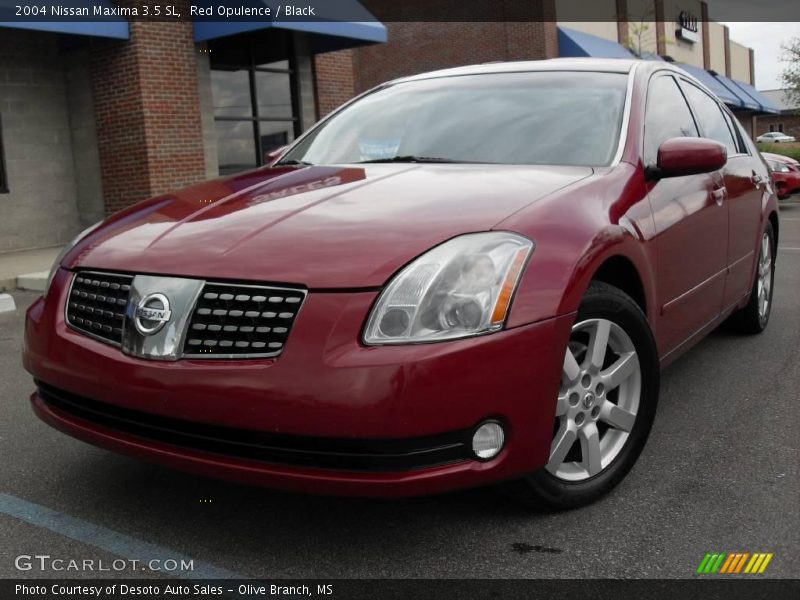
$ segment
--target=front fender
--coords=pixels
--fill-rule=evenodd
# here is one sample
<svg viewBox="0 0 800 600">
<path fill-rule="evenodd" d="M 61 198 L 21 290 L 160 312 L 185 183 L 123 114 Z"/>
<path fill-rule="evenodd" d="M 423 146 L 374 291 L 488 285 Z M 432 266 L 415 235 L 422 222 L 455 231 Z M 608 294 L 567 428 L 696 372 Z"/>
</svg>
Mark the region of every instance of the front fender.
<svg viewBox="0 0 800 600">
<path fill-rule="evenodd" d="M 637 273 L 646 303 L 648 322 L 654 323 L 654 309 L 657 305 L 655 284 L 657 259 L 652 215 L 643 180 L 636 176 L 636 169 L 632 165 L 623 164 L 586 183 L 539 201 L 501 224 L 502 229 L 511 229 L 536 241 L 536 248 L 517 289 L 507 325 L 513 327 L 577 311 L 582 298 L 592 279 L 605 262 L 614 257 L 623 257 Z"/>
</svg>

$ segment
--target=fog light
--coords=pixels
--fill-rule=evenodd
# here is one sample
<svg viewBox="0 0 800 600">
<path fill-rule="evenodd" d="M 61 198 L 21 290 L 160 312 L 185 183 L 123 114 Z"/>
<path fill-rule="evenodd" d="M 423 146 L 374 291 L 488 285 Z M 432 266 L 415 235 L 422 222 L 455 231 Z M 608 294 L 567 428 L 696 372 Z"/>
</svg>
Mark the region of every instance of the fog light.
<svg viewBox="0 0 800 600">
<path fill-rule="evenodd" d="M 504 431 L 500 424 L 496 422 L 487 422 L 478 427 L 473 435 L 472 444 L 473 451 L 476 457 L 483 460 L 487 460 L 496 456 L 502 448 L 504 443 Z"/>
</svg>

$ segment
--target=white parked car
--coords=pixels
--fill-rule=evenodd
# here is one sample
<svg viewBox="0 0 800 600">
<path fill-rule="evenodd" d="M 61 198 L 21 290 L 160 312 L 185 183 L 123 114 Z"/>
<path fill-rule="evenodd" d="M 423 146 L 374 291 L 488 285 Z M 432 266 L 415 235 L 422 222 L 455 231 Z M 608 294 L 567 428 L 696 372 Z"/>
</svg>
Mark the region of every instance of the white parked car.
<svg viewBox="0 0 800 600">
<path fill-rule="evenodd" d="M 796 142 L 795 137 L 789 136 L 781 132 L 768 132 L 756 138 L 756 141 L 762 143 L 792 143 Z"/>
</svg>

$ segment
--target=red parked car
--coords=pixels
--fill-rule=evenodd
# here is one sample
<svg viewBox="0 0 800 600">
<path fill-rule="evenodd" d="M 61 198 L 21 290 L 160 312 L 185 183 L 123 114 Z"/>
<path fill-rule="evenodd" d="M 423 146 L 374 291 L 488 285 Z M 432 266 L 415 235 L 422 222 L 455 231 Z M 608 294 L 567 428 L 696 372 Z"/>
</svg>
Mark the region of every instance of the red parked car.
<svg viewBox="0 0 800 600">
<path fill-rule="evenodd" d="M 47 291 L 28 311 L 23 362 L 36 381 L 32 408 L 48 424 L 87 442 L 172 467 L 248 483 L 308 492 L 393 496 L 423 494 L 506 481 L 525 501 L 556 508 L 576 507 L 598 498 L 622 480 L 642 451 L 656 411 L 660 370 L 728 317 L 745 333 L 762 332 L 770 316 L 778 225 L 777 203 L 765 162 L 735 119 L 709 91 L 685 73 L 665 62 L 571 59 L 472 66 L 414 76 L 379 86 L 336 111 L 295 142 L 273 165 L 160 196 L 118 213 L 76 241 L 55 266 Z"/>
<path fill-rule="evenodd" d="M 777 194 L 780 199 L 785 199 L 794 194 L 800 193 L 800 163 L 796 160 L 790 157 L 782 155 L 770 153 L 762 153 L 763 157 L 767 162 Z"/>
</svg>

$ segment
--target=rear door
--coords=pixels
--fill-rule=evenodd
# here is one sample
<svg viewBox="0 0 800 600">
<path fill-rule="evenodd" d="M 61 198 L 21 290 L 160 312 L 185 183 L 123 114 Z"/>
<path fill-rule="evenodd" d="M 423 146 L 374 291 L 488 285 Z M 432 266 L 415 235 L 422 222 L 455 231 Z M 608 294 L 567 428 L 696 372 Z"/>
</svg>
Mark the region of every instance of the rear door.
<svg viewBox="0 0 800 600">
<path fill-rule="evenodd" d="M 723 296 L 728 249 L 728 212 L 721 197 L 724 188 L 723 175 L 720 171 L 706 174 L 662 179 L 650 184 L 649 196 L 655 224 L 658 255 L 658 291 L 660 314 L 657 324 L 659 351 L 663 355 L 673 350 L 719 316 Z M 699 137 L 699 130 L 676 79 L 670 74 L 656 74 L 649 83 L 645 120 L 644 145 L 644 165 L 655 165 L 659 146 L 668 139 L 678 137 Z"/>
<path fill-rule="evenodd" d="M 723 171 L 726 192 L 724 201 L 728 209 L 729 237 L 727 259 L 727 275 L 723 303 L 723 309 L 736 303 L 750 290 L 757 245 L 761 226 L 761 198 L 768 181 L 767 176 L 761 173 L 762 167 L 750 153 L 731 115 L 712 97 L 703 90 L 686 80 L 682 80 L 681 84 L 695 114 L 701 135 L 724 144 L 728 150 L 728 161 Z"/>
</svg>

